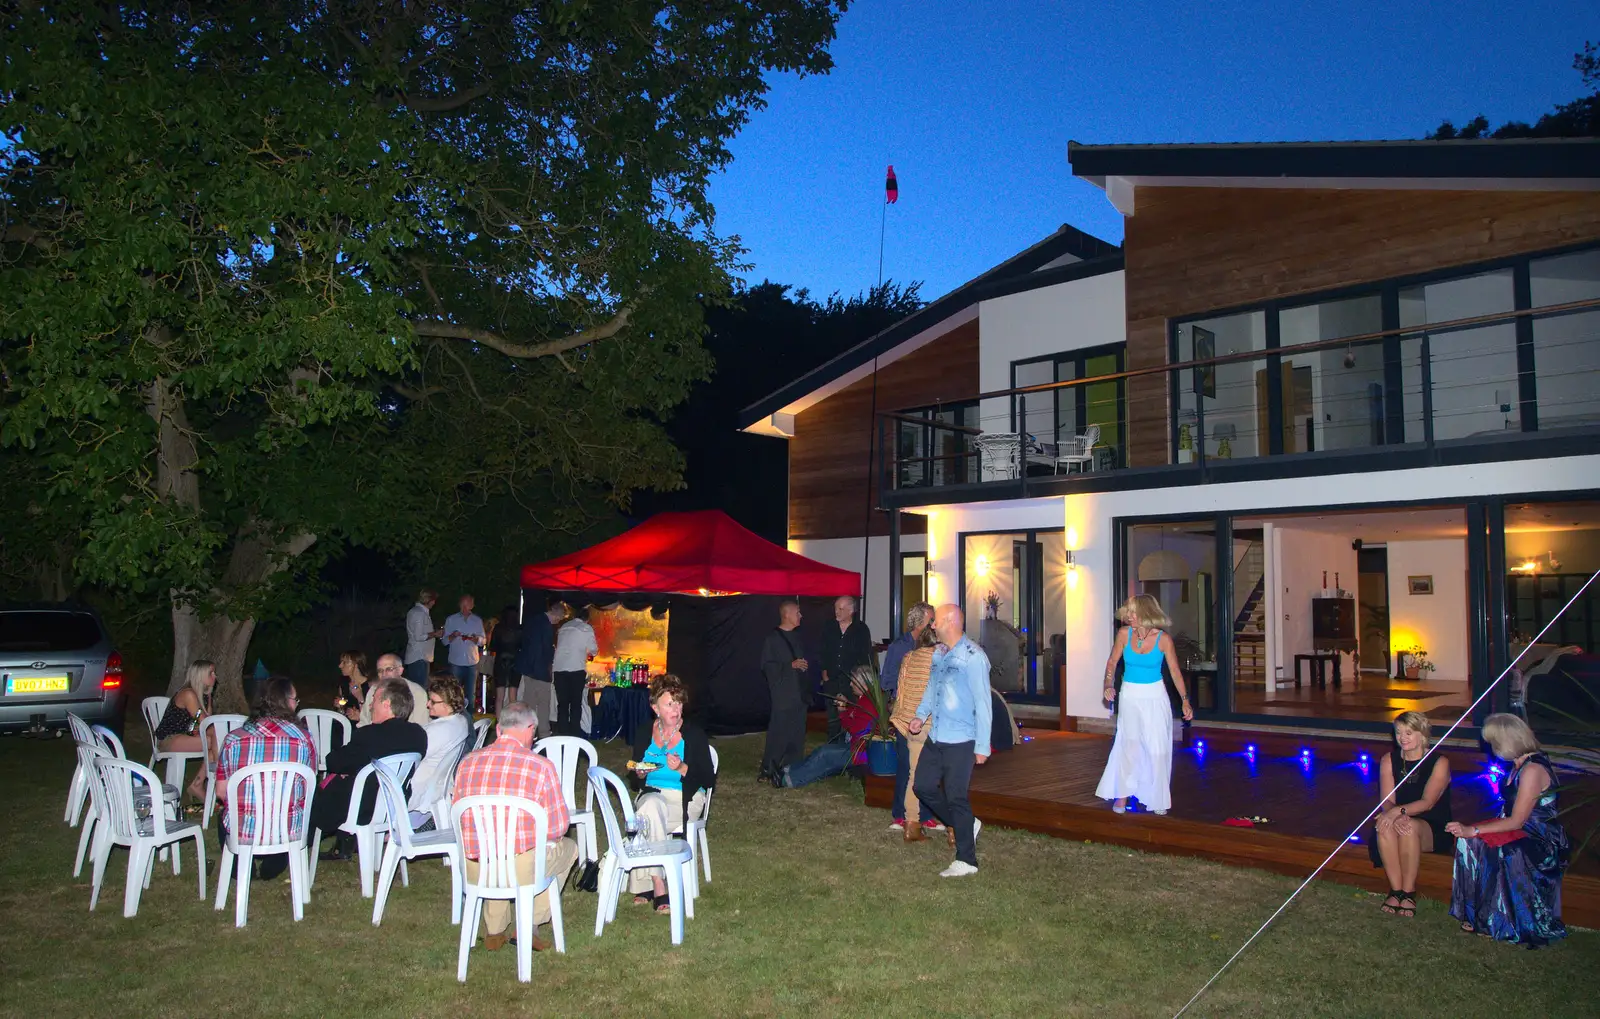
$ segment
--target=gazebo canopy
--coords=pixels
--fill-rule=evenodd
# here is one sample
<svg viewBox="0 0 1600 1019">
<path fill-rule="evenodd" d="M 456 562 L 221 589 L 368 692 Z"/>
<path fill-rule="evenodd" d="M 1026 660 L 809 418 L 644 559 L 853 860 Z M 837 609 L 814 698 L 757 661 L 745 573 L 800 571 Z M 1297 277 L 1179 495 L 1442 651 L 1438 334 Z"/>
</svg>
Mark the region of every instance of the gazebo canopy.
<svg viewBox="0 0 1600 1019">
<path fill-rule="evenodd" d="M 860 594 L 860 574 L 813 561 L 766 541 L 717 510 L 660 513 L 622 534 L 585 549 L 523 568 L 520 580 L 523 588 L 558 591 L 835 596 Z"/>
</svg>

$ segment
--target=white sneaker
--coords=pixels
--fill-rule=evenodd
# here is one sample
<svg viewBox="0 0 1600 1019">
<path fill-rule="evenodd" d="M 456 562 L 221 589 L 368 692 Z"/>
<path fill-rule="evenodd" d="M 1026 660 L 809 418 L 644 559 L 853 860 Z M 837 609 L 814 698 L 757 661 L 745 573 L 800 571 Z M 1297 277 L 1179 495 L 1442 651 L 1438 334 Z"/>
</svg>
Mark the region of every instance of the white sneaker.
<svg viewBox="0 0 1600 1019">
<path fill-rule="evenodd" d="M 982 827 L 982 821 L 974 817 L 973 837 L 975 842 Z"/>
<path fill-rule="evenodd" d="M 895 819 L 890 823 L 889 830 L 893 832 L 903 832 L 905 828 L 905 823 L 903 820 Z"/>
<path fill-rule="evenodd" d="M 1168 811 L 1164 809 L 1153 810 L 1153 813 L 1159 816 L 1163 816 L 1167 815 Z"/>
<path fill-rule="evenodd" d="M 1115 814 L 1124 814 L 1126 811 L 1126 806 L 1113 804 L 1112 809 Z"/>
<path fill-rule="evenodd" d="M 940 873 L 941 877 L 948 878 L 969 876 L 978 873 L 977 867 L 959 860 L 955 860 L 944 870 Z"/>
</svg>

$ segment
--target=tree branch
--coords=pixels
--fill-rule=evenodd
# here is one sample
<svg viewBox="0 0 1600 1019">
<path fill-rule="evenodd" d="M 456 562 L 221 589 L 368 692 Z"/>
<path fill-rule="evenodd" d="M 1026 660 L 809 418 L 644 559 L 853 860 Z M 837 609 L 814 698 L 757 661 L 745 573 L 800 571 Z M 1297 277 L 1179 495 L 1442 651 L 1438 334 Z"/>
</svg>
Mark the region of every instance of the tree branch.
<svg viewBox="0 0 1600 1019">
<path fill-rule="evenodd" d="M 491 331 L 433 319 L 413 320 L 412 325 L 416 335 L 435 338 L 463 340 L 478 343 L 517 359 L 534 359 L 559 355 L 570 350 L 613 337 L 627 325 L 633 310 L 632 305 L 626 305 L 606 322 L 561 339 L 529 344 L 516 342 Z"/>
<path fill-rule="evenodd" d="M 406 105 L 418 112 L 426 113 L 441 112 L 449 112 L 459 109 L 488 94 L 493 90 L 493 82 L 486 82 L 479 85 L 444 96 L 418 96 L 402 93 L 402 98 Z"/>
</svg>

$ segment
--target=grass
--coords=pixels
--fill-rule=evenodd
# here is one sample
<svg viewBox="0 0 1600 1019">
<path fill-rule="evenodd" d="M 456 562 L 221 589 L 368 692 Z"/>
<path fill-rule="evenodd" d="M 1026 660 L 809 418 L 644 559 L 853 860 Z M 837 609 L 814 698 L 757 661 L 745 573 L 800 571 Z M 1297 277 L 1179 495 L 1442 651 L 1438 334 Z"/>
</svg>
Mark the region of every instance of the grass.
<svg viewBox="0 0 1600 1019">
<path fill-rule="evenodd" d="M 0 740 L 0 774 L 6 775 L 6 822 L 0 837 L 0 963 L 7 1014 L 37 1016 L 451 1016 L 559 1015 L 740 1016 L 746 1015 L 1171 1016 L 1293 888 L 1296 881 L 1244 869 L 988 828 L 980 839 L 980 875 L 955 882 L 936 877 L 950 856 L 942 838 L 907 846 L 887 831 L 885 814 L 862 807 L 859 784 L 842 778 L 783 793 L 754 783 L 760 737 L 718 741 L 724 770 L 711 828 L 714 871 L 680 948 L 670 947 L 666 920 L 624 900 L 603 938 L 592 938 L 595 895 L 566 895 L 568 953 L 535 955 L 533 984 L 517 985 L 513 953 L 473 952 L 466 986 L 455 981 L 456 931 L 448 924 L 447 876 L 431 861 L 413 866 L 411 888 L 395 887 L 381 928 L 374 928 L 352 865 L 324 865 L 303 923 L 291 922 L 286 885 L 256 885 L 245 930 L 197 899 L 191 871 L 176 879 L 159 864 L 136 918 L 120 917 L 125 855 L 113 855 L 97 912 L 88 912 L 89 883 L 69 876 L 77 833 L 60 821 L 73 760 L 70 741 Z M 1411 922 L 1379 914 L 1377 897 L 1337 885 L 1316 885 L 1302 897 L 1189 1014 L 1202 1016 L 1591 1015 L 1600 996 L 1600 935 L 1582 931 L 1550 950 L 1532 953 L 1458 934 L 1443 904 L 1425 899 Z M 607 764 L 620 764 L 624 750 L 604 747 Z M 130 755 L 146 753 L 130 726 Z"/>
</svg>

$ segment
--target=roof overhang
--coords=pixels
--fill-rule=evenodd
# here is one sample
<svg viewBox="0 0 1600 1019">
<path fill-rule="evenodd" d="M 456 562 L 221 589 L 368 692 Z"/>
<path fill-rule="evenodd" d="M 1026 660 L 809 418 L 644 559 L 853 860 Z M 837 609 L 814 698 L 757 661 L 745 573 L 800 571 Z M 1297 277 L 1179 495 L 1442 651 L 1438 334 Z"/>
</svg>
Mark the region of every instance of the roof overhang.
<svg viewBox="0 0 1600 1019">
<path fill-rule="evenodd" d="M 1070 141 L 1067 154 L 1075 175 L 1101 187 L 1123 215 L 1134 215 L 1137 187 L 1404 190 L 1600 191 L 1600 138 L 1475 140 L 1163 145 L 1085 145 Z"/>
</svg>

